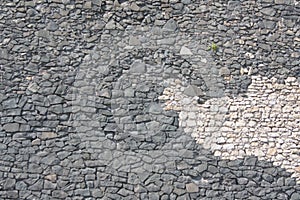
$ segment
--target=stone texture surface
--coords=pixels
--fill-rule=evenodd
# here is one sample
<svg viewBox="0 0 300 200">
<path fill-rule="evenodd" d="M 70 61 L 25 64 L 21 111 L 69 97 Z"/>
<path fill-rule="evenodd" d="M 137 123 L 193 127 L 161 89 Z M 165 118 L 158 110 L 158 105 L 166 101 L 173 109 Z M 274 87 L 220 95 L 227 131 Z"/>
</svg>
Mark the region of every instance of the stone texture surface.
<svg viewBox="0 0 300 200">
<path fill-rule="evenodd" d="M 234 113 L 245 107 L 245 119 L 267 119 L 262 114 L 257 118 L 247 111 L 249 103 L 245 95 L 253 94 L 251 86 L 262 89 L 257 92 L 265 98 L 269 97 L 269 80 L 276 80 L 279 92 L 296 95 L 299 73 L 299 4 L 294 1 L 227 1 L 165 0 L 133 1 L 119 0 L 111 1 L 99 0 L 85 1 L 63 0 L 41 1 L 10 1 L 0 0 L 0 145 L 0 199 L 241 199 L 298 199 L 300 192 L 296 179 L 288 166 L 295 160 L 294 153 L 287 159 L 284 144 L 290 144 L 290 152 L 297 152 L 297 130 L 292 130 L 295 120 L 283 120 L 286 125 L 275 126 L 286 129 L 282 133 L 291 134 L 288 139 L 282 138 L 282 148 L 261 136 L 256 144 L 270 144 L 257 149 L 266 150 L 271 156 L 265 159 L 254 152 L 233 158 L 226 154 L 215 155 L 217 151 L 207 148 L 207 143 L 211 146 L 218 141 L 228 152 L 240 155 L 230 138 L 236 138 L 235 134 L 218 137 L 221 118 L 228 113 Z M 203 127 L 195 122 L 200 105 L 209 113 L 215 113 L 215 119 L 209 119 L 206 133 L 211 133 L 211 141 L 200 145 L 184 127 Z M 282 106 L 279 120 L 298 113 L 293 107 L 298 101 L 291 96 L 278 101 L 292 106 Z M 175 104 L 180 101 L 196 107 L 188 106 L 189 112 L 177 112 L 183 109 Z M 277 131 L 259 130 L 278 141 Z M 193 88 L 187 92 L 191 96 L 181 99 L 183 91 L 175 95 L 182 88 Z M 252 123 L 235 121 L 233 127 L 246 127 Z M 234 99 L 245 101 L 243 105 L 234 105 Z M 213 44 L 217 44 L 217 51 L 207 49 Z M 164 109 L 167 100 L 171 100 L 169 110 Z M 233 103 L 229 108 L 225 106 L 228 101 Z M 299 165 L 292 169 L 299 172 Z M 253 76 L 262 78 L 257 81 Z M 271 110 L 264 113 L 275 113 Z M 201 129 L 196 134 L 203 133 Z"/>
</svg>

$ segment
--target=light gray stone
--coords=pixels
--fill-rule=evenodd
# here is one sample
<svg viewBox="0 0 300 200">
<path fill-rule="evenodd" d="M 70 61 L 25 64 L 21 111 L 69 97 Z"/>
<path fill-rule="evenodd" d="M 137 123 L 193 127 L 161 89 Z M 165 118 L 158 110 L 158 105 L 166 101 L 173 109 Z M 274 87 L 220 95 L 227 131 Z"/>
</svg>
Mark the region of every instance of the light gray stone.
<svg viewBox="0 0 300 200">
<path fill-rule="evenodd" d="M 17 123 L 7 123 L 9 124 L 5 124 L 3 127 L 4 131 L 9 132 L 15 132 L 19 131 L 19 126 L 21 126 Z"/>
<path fill-rule="evenodd" d="M 180 55 L 193 55 L 193 54 L 190 49 L 184 46 L 182 46 L 180 51 Z"/>
<path fill-rule="evenodd" d="M 186 189 L 188 193 L 194 193 L 199 192 L 199 187 L 194 183 L 190 183 L 186 184 Z"/>
<path fill-rule="evenodd" d="M 170 19 L 170 21 L 169 19 L 163 27 L 163 30 L 166 31 L 174 32 L 177 28 L 178 27 L 177 23 L 174 19 Z"/>
<path fill-rule="evenodd" d="M 136 61 L 131 65 L 130 70 L 130 72 L 133 73 L 145 73 L 146 71 L 146 64 L 140 61 Z"/>
<path fill-rule="evenodd" d="M 202 90 L 198 87 L 194 85 L 190 85 L 186 88 L 185 89 L 183 93 L 188 96 L 194 97 L 195 96 L 203 96 L 204 94 Z"/>
</svg>

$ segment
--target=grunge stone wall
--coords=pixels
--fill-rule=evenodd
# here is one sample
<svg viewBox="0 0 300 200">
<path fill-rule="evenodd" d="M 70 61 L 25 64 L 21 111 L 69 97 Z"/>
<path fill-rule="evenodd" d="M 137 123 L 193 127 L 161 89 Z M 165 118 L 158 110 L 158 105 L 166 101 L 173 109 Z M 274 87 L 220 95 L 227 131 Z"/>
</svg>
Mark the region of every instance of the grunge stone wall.
<svg viewBox="0 0 300 200">
<path fill-rule="evenodd" d="M 291 0 L 225 1 L 176 0 L 118 1 L 93 0 L 89 1 L 59 0 L 2 1 L 0 3 L 0 151 L 0 199 L 213 199 L 300 199 L 298 155 L 299 157 L 299 59 L 300 55 L 299 2 Z M 261 110 L 251 113 L 250 108 L 259 105 Z M 262 117 L 263 112 L 277 117 Z"/>
</svg>

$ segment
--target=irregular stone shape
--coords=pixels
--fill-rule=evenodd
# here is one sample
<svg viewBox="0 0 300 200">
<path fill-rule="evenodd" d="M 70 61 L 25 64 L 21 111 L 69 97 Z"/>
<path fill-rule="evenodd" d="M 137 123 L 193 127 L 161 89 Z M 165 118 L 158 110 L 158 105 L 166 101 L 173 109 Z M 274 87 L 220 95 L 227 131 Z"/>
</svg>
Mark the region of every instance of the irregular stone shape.
<svg viewBox="0 0 300 200">
<path fill-rule="evenodd" d="M 57 134 L 53 132 L 42 132 L 42 134 L 38 137 L 41 139 L 50 139 L 58 137 L 57 136 Z"/>
<path fill-rule="evenodd" d="M 186 5 L 190 4 L 191 2 L 191 0 L 182 0 L 181 2 Z"/>
<path fill-rule="evenodd" d="M 171 20 L 168 20 L 166 24 L 163 26 L 163 30 L 166 31 L 174 32 L 177 28 L 178 27 L 177 22 L 173 19 L 169 19 Z"/>
<path fill-rule="evenodd" d="M 112 30 L 116 28 L 116 23 L 112 20 L 110 21 L 105 25 L 105 29 Z"/>
<path fill-rule="evenodd" d="M 295 193 L 292 194 L 290 200 L 299 200 L 300 198 L 300 193 L 295 192 Z"/>
<path fill-rule="evenodd" d="M 188 183 L 187 185 L 186 183 L 186 188 L 187 192 L 192 193 L 199 192 L 199 187 L 194 183 Z"/>
<path fill-rule="evenodd" d="M 139 11 L 140 9 L 140 8 L 134 1 L 132 4 L 131 2 L 130 9 L 134 11 Z"/>
<path fill-rule="evenodd" d="M 52 22 L 49 22 L 47 26 L 47 30 L 52 31 L 56 31 L 59 27 L 56 22 L 50 21 Z"/>
<path fill-rule="evenodd" d="M 43 180 L 39 179 L 41 180 L 36 181 L 33 185 L 29 186 L 28 189 L 34 191 L 41 191 L 43 188 Z"/>
<path fill-rule="evenodd" d="M 190 85 L 186 88 L 185 89 L 183 93 L 184 94 L 191 97 L 198 96 L 203 96 L 204 94 L 202 90 L 198 87 L 194 85 Z"/>
<path fill-rule="evenodd" d="M 32 83 L 28 86 L 28 90 L 34 93 L 36 93 L 39 89 L 39 85 L 38 87 L 37 83 Z"/>
<path fill-rule="evenodd" d="M 59 199 L 63 199 L 67 197 L 69 195 L 67 193 L 61 190 L 54 190 L 52 193 L 52 197 Z"/>
<path fill-rule="evenodd" d="M 208 166 L 207 162 L 205 162 L 196 167 L 196 170 L 200 173 L 201 173 L 207 170 Z"/>
<path fill-rule="evenodd" d="M 141 45 L 141 43 L 137 37 L 131 36 L 129 38 L 129 45 L 133 46 L 137 46 Z"/>
<path fill-rule="evenodd" d="M 193 55 L 193 52 L 192 54 L 191 50 L 184 46 L 183 45 L 180 51 L 180 55 Z"/>
<path fill-rule="evenodd" d="M 55 174 L 50 174 L 46 176 L 45 175 L 45 179 L 50 180 L 48 181 L 55 182 L 57 179 L 57 175 Z"/>
<path fill-rule="evenodd" d="M 223 67 L 219 70 L 219 74 L 222 76 L 226 76 L 230 75 L 230 69 L 229 71 L 228 67 Z"/>
<path fill-rule="evenodd" d="M 112 94 L 111 90 L 107 89 L 104 89 L 100 91 L 98 95 L 98 96 L 110 99 L 112 95 Z"/>
<path fill-rule="evenodd" d="M 2 102 L 3 108 L 6 109 L 17 108 L 18 106 L 17 102 L 17 98 L 11 98 Z"/>
<path fill-rule="evenodd" d="M 163 108 L 158 104 L 154 104 L 153 102 L 149 108 L 149 113 L 155 114 L 159 114 L 163 112 Z"/>
<path fill-rule="evenodd" d="M 275 10 L 272 8 L 263 8 L 261 11 L 262 13 L 266 15 L 273 16 L 276 14 L 276 10 Z"/>
<path fill-rule="evenodd" d="M 42 37 L 48 39 L 49 39 L 50 35 L 49 31 L 45 30 L 41 29 L 43 30 L 40 30 L 35 33 L 38 37 Z"/>
<path fill-rule="evenodd" d="M 140 61 L 136 61 L 131 65 L 130 69 L 130 73 L 145 73 L 146 71 L 146 64 Z"/>
<path fill-rule="evenodd" d="M 157 44 L 160 45 L 171 45 L 175 44 L 175 40 L 176 42 L 175 38 L 163 38 L 165 39 L 157 40 Z"/>
<path fill-rule="evenodd" d="M 19 131 L 19 126 L 21 126 L 17 123 L 7 123 L 9 124 L 5 124 L 3 127 L 4 131 L 9 132 L 15 132 Z"/>
<path fill-rule="evenodd" d="M 294 1 L 291 0 L 275 0 L 275 4 L 290 4 Z"/>
<path fill-rule="evenodd" d="M 6 190 L 10 190 L 14 188 L 16 183 L 16 180 L 15 179 L 7 178 L 5 181 L 3 188 Z"/>
</svg>

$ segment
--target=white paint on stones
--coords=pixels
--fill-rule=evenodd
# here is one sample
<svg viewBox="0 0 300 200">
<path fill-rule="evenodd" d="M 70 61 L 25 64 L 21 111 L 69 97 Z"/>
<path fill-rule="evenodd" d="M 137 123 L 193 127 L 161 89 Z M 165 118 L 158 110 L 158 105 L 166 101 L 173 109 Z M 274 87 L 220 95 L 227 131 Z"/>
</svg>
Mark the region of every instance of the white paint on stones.
<svg viewBox="0 0 300 200">
<path fill-rule="evenodd" d="M 275 78 L 269 79 L 265 77 L 253 76 L 252 83 L 249 87 L 245 98 L 241 96 L 233 98 L 226 97 L 210 99 L 203 104 L 197 104 L 198 97 L 189 97 L 183 94 L 184 88 L 181 83 L 177 79 L 177 85 L 170 88 L 166 88 L 160 99 L 165 101 L 165 110 L 174 110 L 179 111 L 179 117 L 180 125 L 186 133 L 191 134 L 199 144 L 201 144 L 206 148 L 212 150 L 215 156 L 219 156 L 224 159 L 228 159 L 232 160 L 246 156 L 256 156 L 262 160 L 267 160 L 272 162 L 277 166 L 281 166 L 294 175 L 300 183 L 300 149 L 299 145 L 300 141 L 300 87 L 295 77 L 290 77 L 286 79 L 284 84 L 277 83 Z M 176 80 L 168 80 L 173 83 Z"/>
</svg>

